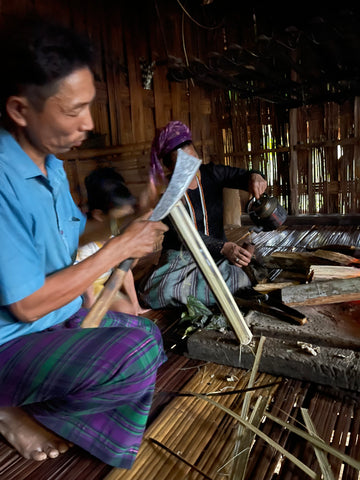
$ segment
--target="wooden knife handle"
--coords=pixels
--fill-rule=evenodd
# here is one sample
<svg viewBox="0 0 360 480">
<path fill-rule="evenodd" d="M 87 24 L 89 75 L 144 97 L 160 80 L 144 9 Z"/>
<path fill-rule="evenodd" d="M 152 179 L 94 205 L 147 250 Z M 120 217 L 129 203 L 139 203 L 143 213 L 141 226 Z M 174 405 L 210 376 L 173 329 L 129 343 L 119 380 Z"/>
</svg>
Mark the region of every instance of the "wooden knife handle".
<svg viewBox="0 0 360 480">
<path fill-rule="evenodd" d="M 108 310 L 115 295 L 119 290 L 123 284 L 124 278 L 133 263 L 133 259 L 130 258 L 122 262 L 112 273 L 105 285 L 96 301 L 83 321 L 81 325 L 82 328 L 97 328 L 100 324 L 103 317 Z"/>
</svg>

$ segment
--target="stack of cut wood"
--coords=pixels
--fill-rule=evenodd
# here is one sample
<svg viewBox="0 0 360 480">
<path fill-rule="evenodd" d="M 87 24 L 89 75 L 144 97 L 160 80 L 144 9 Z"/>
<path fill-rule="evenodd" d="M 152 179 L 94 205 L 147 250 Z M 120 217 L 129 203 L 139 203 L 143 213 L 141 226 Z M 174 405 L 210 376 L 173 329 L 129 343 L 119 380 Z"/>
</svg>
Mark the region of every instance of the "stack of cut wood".
<svg viewBox="0 0 360 480">
<path fill-rule="evenodd" d="M 264 258 L 264 264 L 269 268 L 277 268 L 294 272 L 298 271 L 306 275 L 307 281 L 302 284 L 292 285 L 279 284 L 283 303 L 290 306 L 305 305 L 315 305 L 331 303 L 339 303 L 360 300 L 360 260 L 354 257 L 337 252 L 321 249 L 311 252 L 275 252 L 271 255 Z M 258 290 L 265 291 L 266 285 L 254 287 Z"/>
<path fill-rule="evenodd" d="M 351 256 L 337 252 L 320 249 L 313 252 L 275 252 L 271 255 L 264 258 L 264 264 L 269 268 L 280 268 L 286 270 L 297 271 L 300 273 L 306 273 L 312 281 L 327 280 L 334 278 L 351 278 L 360 276 L 360 260 Z"/>
</svg>

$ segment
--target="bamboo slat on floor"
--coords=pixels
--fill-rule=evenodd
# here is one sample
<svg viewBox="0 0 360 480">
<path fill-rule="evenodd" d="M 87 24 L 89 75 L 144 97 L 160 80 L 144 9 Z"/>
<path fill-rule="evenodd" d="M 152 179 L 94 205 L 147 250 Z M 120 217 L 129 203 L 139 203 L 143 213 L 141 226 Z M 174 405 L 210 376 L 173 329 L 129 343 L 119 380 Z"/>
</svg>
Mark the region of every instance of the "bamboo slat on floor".
<svg viewBox="0 0 360 480">
<path fill-rule="evenodd" d="M 9 445 L 0 437 L 0 480 L 102 480 L 112 468 L 81 449 L 74 447 L 64 454 L 55 459 L 48 460 L 44 462 L 37 462 L 24 459 Z M 149 419 L 149 424 L 173 397 L 165 392 L 161 392 L 166 386 L 166 390 L 177 390 L 183 387 L 196 370 L 196 365 L 202 363 L 171 352 L 168 356 L 168 361 L 160 367 L 157 378 L 156 391 Z"/>
<path fill-rule="evenodd" d="M 154 438 L 202 470 L 211 478 L 221 478 L 228 474 L 229 466 L 224 466 L 231 457 L 237 430 L 237 422 L 219 409 L 197 398 L 185 396 L 181 396 L 173 399 L 158 418 L 152 424 L 146 432 L 140 451 L 134 465 L 131 470 L 115 469 L 110 472 L 105 480 L 139 480 L 145 478 L 149 480 L 183 480 L 184 478 L 199 479 L 203 478 L 202 474 L 197 473 L 184 463 L 151 442 L 150 438 Z M 187 384 L 183 392 L 207 393 L 246 388 L 250 373 L 240 369 L 209 363 L 199 368 L 196 374 Z M 240 414 L 244 394 L 229 395 L 213 397 L 216 401 Z M 255 384 L 264 385 L 279 380 L 275 377 L 265 374 L 259 374 Z M 262 391 L 263 395 L 276 390 L 277 386 L 255 391 L 252 398 L 256 399 Z"/>
</svg>

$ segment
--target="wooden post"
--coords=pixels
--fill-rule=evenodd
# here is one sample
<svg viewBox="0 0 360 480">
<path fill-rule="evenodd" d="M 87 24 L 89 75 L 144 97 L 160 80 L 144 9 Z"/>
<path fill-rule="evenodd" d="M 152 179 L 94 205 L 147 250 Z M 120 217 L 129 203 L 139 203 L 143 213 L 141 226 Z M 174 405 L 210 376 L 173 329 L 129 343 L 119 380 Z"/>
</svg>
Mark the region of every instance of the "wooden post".
<svg viewBox="0 0 360 480">
<path fill-rule="evenodd" d="M 298 140 L 297 129 L 297 117 L 298 119 L 297 109 L 291 109 L 289 115 L 289 121 L 290 127 L 289 131 L 290 143 L 290 156 L 289 154 L 290 161 L 289 170 L 290 192 L 290 196 L 289 213 L 292 215 L 299 215 L 299 204 L 298 181 L 297 177 L 298 167 L 297 150 L 294 148 L 297 144 Z"/>
</svg>

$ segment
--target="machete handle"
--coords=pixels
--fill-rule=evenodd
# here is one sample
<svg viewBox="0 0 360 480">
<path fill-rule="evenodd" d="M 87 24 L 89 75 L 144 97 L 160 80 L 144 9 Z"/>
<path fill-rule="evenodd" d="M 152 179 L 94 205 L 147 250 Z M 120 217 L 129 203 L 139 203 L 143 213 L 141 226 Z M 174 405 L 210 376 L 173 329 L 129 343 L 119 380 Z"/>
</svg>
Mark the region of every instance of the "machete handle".
<svg viewBox="0 0 360 480">
<path fill-rule="evenodd" d="M 81 328 L 97 328 L 100 324 L 103 317 L 108 310 L 113 298 L 122 286 L 125 276 L 132 265 L 134 260 L 130 257 L 122 262 L 114 269 L 96 301 L 89 311 L 89 312 L 81 323 Z"/>
</svg>

